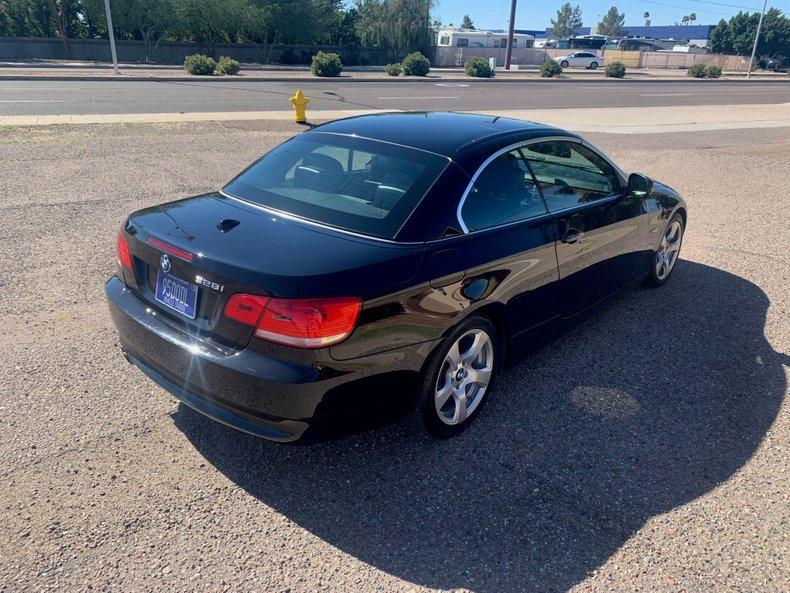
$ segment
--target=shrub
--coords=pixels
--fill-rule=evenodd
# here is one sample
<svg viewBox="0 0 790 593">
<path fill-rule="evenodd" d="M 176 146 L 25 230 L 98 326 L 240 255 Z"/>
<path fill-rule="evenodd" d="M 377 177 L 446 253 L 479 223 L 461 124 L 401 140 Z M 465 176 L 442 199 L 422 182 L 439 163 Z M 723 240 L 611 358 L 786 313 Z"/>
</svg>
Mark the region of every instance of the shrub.
<svg viewBox="0 0 790 593">
<path fill-rule="evenodd" d="M 386 64 L 385 69 L 386 73 L 390 76 L 398 77 L 402 73 L 403 69 L 401 63 L 389 63 L 391 64 Z"/>
<path fill-rule="evenodd" d="M 553 60 L 546 60 L 542 65 L 540 69 L 540 73 L 541 77 L 546 77 L 550 78 L 555 76 L 559 76 L 563 70 L 559 63 Z"/>
<path fill-rule="evenodd" d="M 311 67 L 313 75 L 321 77 L 338 77 L 342 71 L 342 62 L 339 54 L 320 51 L 315 54 L 312 60 Z"/>
<path fill-rule="evenodd" d="M 690 67 L 687 71 L 687 76 L 697 78 L 704 78 L 706 74 L 706 69 L 705 65 L 699 64 L 695 64 Z"/>
<path fill-rule="evenodd" d="M 216 67 L 216 63 L 214 59 L 208 56 L 200 54 L 195 54 L 186 57 L 184 64 L 184 66 L 187 72 L 194 75 L 212 75 Z"/>
<path fill-rule="evenodd" d="M 608 77 L 619 78 L 623 78 L 626 73 L 626 69 L 623 63 L 618 61 L 606 64 L 605 69 L 605 76 Z"/>
<path fill-rule="evenodd" d="M 480 57 L 472 57 L 467 60 L 464 68 L 467 75 L 473 77 L 489 78 L 494 77 L 495 72 L 487 59 Z"/>
<path fill-rule="evenodd" d="M 402 63 L 403 72 L 407 76 L 425 76 L 428 74 L 430 67 L 430 63 L 428 59 L 419 52 L 413 52 L 405 57 Z"/>
<path fill-rule="evenodd" d="M 716 65 L 709 65 L 706 70 L 705 74 L 707 78 L 717 78 L 721 77 L 722 73 L 722 68 Z"/>
<path fill-rule="evenodd" d="M 221 56 L 216 66 L 216 73 L 224 75 L 234 75 L 238 74 L 240 70 L 240 66 L 239 62 L 229 57 Z"/>
</svg>

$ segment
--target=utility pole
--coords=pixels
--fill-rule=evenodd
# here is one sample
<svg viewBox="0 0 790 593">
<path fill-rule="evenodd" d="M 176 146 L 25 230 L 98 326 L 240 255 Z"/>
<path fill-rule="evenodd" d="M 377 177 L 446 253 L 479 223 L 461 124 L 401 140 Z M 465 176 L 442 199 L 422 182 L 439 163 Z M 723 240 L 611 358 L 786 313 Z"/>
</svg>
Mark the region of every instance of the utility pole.
<svg viewBox="0 0 790 593">
<path fill-rule="evenodd" d="M 749 80 L 752 69 L 757 47 L 764 15 L 765 9 L 767 4 L 767 0 L 765 0 L 763 8 L 761 12 L 759 20 L 756 34 L 751 56 L 747 73 L 747 78 Z"/>
<path fill-rule="evenodd" d="M 508 29 L 507 45 L 505 61 L 505 69 L 509 70 L 511 63 L 514 29 L 514 24 L 517 0 L 511 0 L 510 17 Z"/>
<path fill-rule="evenodd" d="M 119 75 L 116 49 L 114 35 L 110 5 L 109 0 L 104 0 L 104 3 L 107 21 L 108 30 L 108 34 L 110 42 L 111 51 L 113 63 L 113 70 L 115 75 Z"/>
</svg>

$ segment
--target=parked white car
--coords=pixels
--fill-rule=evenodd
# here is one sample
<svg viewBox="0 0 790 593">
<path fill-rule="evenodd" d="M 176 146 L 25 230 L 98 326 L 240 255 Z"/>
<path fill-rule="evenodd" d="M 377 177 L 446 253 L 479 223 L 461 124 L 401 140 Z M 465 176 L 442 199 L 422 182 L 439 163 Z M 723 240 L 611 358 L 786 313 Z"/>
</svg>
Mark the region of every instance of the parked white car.
<svg viewBox="0 0 790 593">
<path fill-rule="evenodd" d="M 560 64 L 562 68 L 575 67 L 582 67 L 590 69 L 596 69 L 603 64 L 603 58 L 592 53 L 588 52 L 576 52 L 568 55 L 554 57 L 553 60 Z"/>
</svg>

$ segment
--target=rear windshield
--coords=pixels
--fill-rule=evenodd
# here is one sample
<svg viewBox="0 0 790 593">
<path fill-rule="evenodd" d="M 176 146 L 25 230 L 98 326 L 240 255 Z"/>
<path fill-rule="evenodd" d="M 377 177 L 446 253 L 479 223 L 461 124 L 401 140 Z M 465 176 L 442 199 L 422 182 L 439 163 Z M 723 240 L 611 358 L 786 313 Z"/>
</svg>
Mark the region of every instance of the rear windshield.
<svg viewBox="0 0 790 593">
<path fill-rule="evenodd" d="M 434 154 L 381 142 L 326 133 L 312 132 L 295 137 L 269 152 L 223 188 L 228 194 L 301 217 L 344 229 L 385 238 L 394 238 L 400 228 L 449 161 Z"/>
</svg>

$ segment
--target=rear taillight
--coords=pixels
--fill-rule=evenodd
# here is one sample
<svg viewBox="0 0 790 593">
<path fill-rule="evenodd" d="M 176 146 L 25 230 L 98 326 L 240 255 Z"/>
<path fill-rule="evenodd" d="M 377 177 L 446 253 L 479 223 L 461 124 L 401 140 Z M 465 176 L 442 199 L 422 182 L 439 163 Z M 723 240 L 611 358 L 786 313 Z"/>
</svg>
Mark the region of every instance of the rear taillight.
<svg viewBox="0 0 790 593">
<path fill-rule="evenodd" d="M 225 306 L 224 315 L 229 318 L 242 324 L 255 327 L 270 299 L 271 298 L 261 296 L 242 294 L 235 294 L 230 297 Z"/>
<path fill-rule="evenodd" d="M 122 268 L 132 270 L 132 260 L 129 249 L 128 243 L 122 230 L 117 234 L 116 251 L 117 261 Z"/>
<path fill-rule="evenodd" d="M 319 348 L 338 343 L 348 337 L 354 329 L 361 307 L 361 299 L 354 297 L 348 297 L 321 299 L 289 299 L 269 298 L 252 295 L 238 294 L 230 298 L 225 308 L 225 316 L 255 328 L 254 335 L 262 340 L 303 348 Z"/>
</svg>

